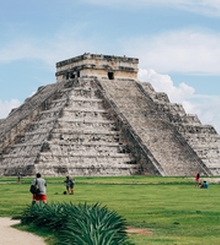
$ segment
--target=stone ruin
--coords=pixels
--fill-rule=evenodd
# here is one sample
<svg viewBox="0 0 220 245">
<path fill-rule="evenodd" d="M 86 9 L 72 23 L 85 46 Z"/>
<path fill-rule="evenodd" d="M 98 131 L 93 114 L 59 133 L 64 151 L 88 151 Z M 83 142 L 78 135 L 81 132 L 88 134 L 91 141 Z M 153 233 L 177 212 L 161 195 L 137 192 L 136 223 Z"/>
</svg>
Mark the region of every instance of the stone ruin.
<svg viewBox="0 0 220 245">
<path fill-rule="evenodd" d="M 32 97 L 26 99 L 20 107 L 13 110 L 6 119 L 0 120 L 0 176 L 14 176 L 19 172 L 26 176 L 31 176 L 39 172 L 46 176 L 57 176 L 67 174 L 78 176 L 110 176 L 143 175 L 179 176 L 190 176 L 196 172 L 210 176 L 220 174 L 220 137 L 212 126 L 202 125 L 196 115 L 187 115 L 181 105 L 171 103 L 165 93 L 157 93 L 149 82 L 139 82 L 137 77 L 138 67 L 138 59 L 133 58 L 92 54 L 86 53 L 80 56 L 56 63 L 56 83 L 41 87 Z"/>
</svg>

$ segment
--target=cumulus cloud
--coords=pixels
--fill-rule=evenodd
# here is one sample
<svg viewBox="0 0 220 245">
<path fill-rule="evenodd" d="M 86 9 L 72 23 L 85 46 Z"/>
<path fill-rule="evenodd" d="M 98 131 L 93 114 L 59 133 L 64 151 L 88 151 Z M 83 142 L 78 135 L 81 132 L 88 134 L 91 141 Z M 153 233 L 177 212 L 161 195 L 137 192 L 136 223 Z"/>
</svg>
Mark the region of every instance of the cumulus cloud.
<svg viewBox="0 0 220 245">
<path fill-rule="evenodd" d="M 189 98 L 193 96 L 195 90 L 193 87 L 186 85 L 188 84 L 182 83 L 178 87 L 174 86 L 173 82 L 170 76 L 169 75 L 156 73 L 153 69 L 139 69 L 139 73 L 138 76 L 140 81 L 145 81 L 150 82 L 156 91 L 164 92 L 168 94 L 169 99 L 173 102 L 180 103 Z"/>
<path fill-rule="evenodd" d="M 220 74 L 220 68 L 218 64 L 220 63 L 220 34 L 195 30 L 179 30 L 160 34 L 153 36 L 147 36 L 139 37 L 124 41 L 124 53 L 130 53 L 132 48 L 132 55 L 140 58 L 140 66 L 149 67 L 163 73 L 178 72 L 182 72 L 204 74 Z"/>
<path fill-rule="evenodd" d="M 15 99 L 11 99 L 10 101 L 1 101 L 0 99 L 0 119 L 6 118 L 8 114 L 9 114 L 11 110 L 20 106 L 21 102 L 19 100 Z"/>
<path fill-rule="evenodd" d="M 171 103 L 175 103 L 182 104 L 187 114 L 196 114 L 200 120 L 202 124 L 213 125 L 219 134 L 220 132 L 220 127 L 219 123 L 220 119 L 220 113 L 219 108 L 220 100 L 220 96 L 211 96 L 196 94 L 195 89 L 185 83 L 180 83 L 178 87 L 174 85 L 174 84 L 170 76 L 165 74 L 160 74 L 156 72 L 152 69 L 140 69 L 139 72 L 138 77 L 141 82 L 150 82 L 154 89 L 158 92 L 165 92 L 168 96 Z"/>
</svg>

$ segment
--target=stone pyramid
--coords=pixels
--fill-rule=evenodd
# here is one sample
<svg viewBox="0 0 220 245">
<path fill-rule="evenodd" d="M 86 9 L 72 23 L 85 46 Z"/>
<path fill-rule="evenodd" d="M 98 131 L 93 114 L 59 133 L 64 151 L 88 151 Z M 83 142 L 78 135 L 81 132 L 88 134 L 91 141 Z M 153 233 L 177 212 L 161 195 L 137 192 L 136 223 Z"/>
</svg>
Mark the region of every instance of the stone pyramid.
<svg viewBox="0 0 220 245">
<path fill-rule="evenodd" d="M 156 92 L 148 82 L 139 82 L 137 78 L 138 66 L 138 59 L 134 58 L 93 54 L 85 53 L 85 54 L 57 63 L 56 83 L 42 87 L 31 97 L 26 99 L 20 107 L 13 110 L 7 118 L 0 121 L 0 176 L 13 176 L 19 172 L 26 176 L 31 176 L 39 172 L 46 176 L 55 176 L 67 174 L 77 176 L 138 175 L 189 176 L 199 172 L 204 175 L 220 175 L 220 137 L 212 126 L 202 125 L 197 116 L 186 114 L 182 106 L 170 103 L 166 94 Z"/>
</svg>

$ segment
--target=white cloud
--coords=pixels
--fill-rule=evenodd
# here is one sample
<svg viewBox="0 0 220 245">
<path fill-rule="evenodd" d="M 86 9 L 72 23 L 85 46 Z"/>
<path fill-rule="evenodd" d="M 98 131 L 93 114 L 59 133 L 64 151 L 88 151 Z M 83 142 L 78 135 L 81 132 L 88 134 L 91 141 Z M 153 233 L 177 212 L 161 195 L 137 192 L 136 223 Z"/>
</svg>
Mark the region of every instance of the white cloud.
<svg viewBox="0 0 220 245">
<path fill-rule="evenodd" d="M 181 30 L 161 33 L 156 35 L 150 36 L 135 37 L 130 39 L 120 39 L 114 41 L 111 46 L 107 40 L 105 41 L 96 34 L 94 36 L 84 37 L 80 31 L 66 28 L 51 39 L 37 37 L 36 39 L 26 37 L 22 38 L 18 41 L 12 41 L 0 49 L 0 63 L 4 63 L 24 59 L 37 59 L 42 61 L 54 70 L 54 64 L 58 61 L 81 54 L 85 52 L 97 53 L 112 53 L 116 55 L 119 49 L 121 54 L 126 54 L 134 57 L 138 57 L 140 61 L 140 67 L 147 68 L 152 68 L 162 73 L 167 73 L 174 72 L 215 75 L 220 75 L 220 46 L 220 34 L 206 31 L 196 30 Z"/>
<path fill-rule="evenodd" d="M 220 133 L 220 123 L 219 125 L 220 117 L 220 111 L 219 107 L 220 101 L 220 96 L 213 96 L 199 95 L 195 93 L 195 89 L 185 83 L 181 83 L 177 88 L 174 84 L 170 76 L 156 73 L 153 69 L 140 69 L 138 76 L 140 81 L 145 82 L 150 82 L 154 89 L 158 92 L 165 92 L 169 98 L 171 103 L 175 103 L 182 104 L 187 114 L 196 114 L 200 120 L 202 124 L 206 124 L 214 126 L 218 133 Z"/>
<path fill-rule="evenodd" d="M 68 25 L 62 26 L 62 28 L 55 33 L 52 33 L 51 36 L 44 35 L 36 37 L 31 36 L 27 33 L 20 33 L 13 38 L 14 31 L 10 33 L 12 36 L 7 43 L 2 43 L 0 50 L 0 63 L 7 63 L 15 61 L 24 59 L 29 60 L 35 59 L 40 60 L 47 64 L 54 70 L 54 64 L 61 59 L 67 59 L 67 57 L 79 55 L 85 52 L 90 52 L 98 50 L 102 45 L 96 41 L 97 36 L 86 37 L 87 32 L 89 28 L 87 23 L 76 23 Z"/>
<path fill-rule="evenodd" d="M 178 87 L 174 86 L 173 81 L 172 81 L 170 76 L 168 75 L 161 74 L 157 73 L 152 69 L 139 69 L 139 73 L 138 76 L 140 81 L 145 81 L 150 82 L 156 91 L 161 92 L 165 92 L 168 96 L 170 100 L 171 101 L 177 103 L 181 103 L 185 100 L 192 97 L 195 91 L 196 90 L 192 87 L 187 85 L 188 84 L 182 83 Z"/>
<path fill-rule="evenodd" d="M 6 118 L 8 114 L 9 114 L 11 110 L 20 106 L 21 104 L 22 103 L 18 100 L 16 99 L 12 99 L 9 101 L 1 101 L 0 99 L 0 119 Z"/>
<path fill-rule="evenodd" d="M 153 36 L 146 36 L 123 41 L 124 45 L 124 53 L 132 53 L 132 56 L 139 57 L 140 65 L 145 68 L 152 68 L 163 73 L 178 72 L 206 74 L 211 74 L 220 75 L 220 33 L 213 33 L 195 30 L 179 30 L 160 34 Z"/>
<path fill-rule="evenodd" d="M 60 31 L 49 36 L 45 35 L 41 37 L 31 37 L 24 33 L 17 34 L 17 36 L 1 46 L 0 51 L 0 63 L 4 63 L 24 59 L 35 59 L 40 60 L 47 64 L 54 70 L 54 64 L 58 61 L 81 54 L 85 52 L 104 53 L 111 53 L 116 55 L 119 49 L 121 54 L 126 54 L 130 56 L 138 57 L 140 61 L 140 65 L 145 68 L 152 68 L 163 73 L 178 72 L 214 74 L 220 74 L 220 43 L 220 33 L 199 29 L 187 29 L 168 31 L 149 35 L 135 36 L 132 38 L 115 37 L 114 41 L 109 42 L 109 39 L 105 40 L 105 36 L 96 32 L 91 32 L 91 23 L 85 22 L 67 26 L 62 26 Z M 177 1 L 180 4 L 190 5 L 192 1 Z M 211 1 L 210 6 L 220 5 L 214 1 Z M 137 0 L 137 4 L 145 4 L 144 0 Z M 154 1 L 146 1 L 146 4 L 154 3 Z M 167 1 L 171 5 L 176 1 Z M 166 5 L 166 1 L 156 1 L 157 3 L 164 2 Z M 115 1 L 110 1 L 111 5 Z M 206 5 L 205 0 L 202 4 Z"/>
<path fill-rule="evenodd" d="M 111 0 L 107 1 L 99 0 L 84 0 L 84 2 L 92 4 L 103 5 L 114 7 L 121 7 L 126 8 L 124 7 L 141 8 L 146 8 L 150 6 L 160 6 L 164 7 L 169 6 L 167 7 L 182 9 L 186 11 L 199 13 L 198 14 L 215 16 L 219 17 L 220 15 L 220 1 L 218 0 L 135 0 L 137 1 L 129 0 Z"/>
<path fill-rule="evenodd" d="M 54 70 L 54 65 L 57 61 L 78 55 L 80 55 L 85 52 L 95 52 L 101 49 L 102 44 L 96 41 L 97 36 L 90 36 L 89 38 L 84 36 L 83 33 L 86 33 L 88 28 L 86 23 L 80 24 L 62 27 L 64 28 L 60 31 L 59 31 L 49 38 L 44 36 L 40 37 L 31 37 L 25 34 L 19 34 L 16 39 L 12 39 L 6 44 L 1 46 L 0 51 L 0 63 L 7 63 L 15 61 L 24 59 L 29 60 L 34 60 L 34 59 L 42 61 L 49 66 Z"/>
<path fill-rule="evenodd" d="M 219 107 L 220 103 L 220 96 L 214 96 L 194 95 L 191 101 L 189 101 L 189 103 L 184 105 L 184 107 L 188 113 L 192 113 L 197 114 L 202 123 L 214 126 L 216 130 L 220 133 L 220 123 L 219 125 L 220 117 L 220 111 Z"/>
</svg>

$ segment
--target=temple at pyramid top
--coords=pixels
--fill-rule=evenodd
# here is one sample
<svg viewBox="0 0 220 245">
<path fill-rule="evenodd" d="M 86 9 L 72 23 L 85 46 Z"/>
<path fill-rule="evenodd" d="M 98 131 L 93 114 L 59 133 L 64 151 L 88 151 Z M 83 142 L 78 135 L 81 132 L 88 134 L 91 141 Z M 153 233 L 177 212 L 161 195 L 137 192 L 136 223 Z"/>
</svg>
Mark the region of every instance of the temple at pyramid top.
<svg viewBox="0 0 220 245">
<path fill-rule="evenodd" d="M 132 58 L 124 56 L 114 56 L 85 53 L 85 54 L 72 58 L 62 61 L 56 63 L 56 67 L 57 71 L 56 73 L 57 81 L 58 82 L 71 78 L 73 79 L 79 77 L 95 76 L 101 78 L 107 78 L 112 81 L 114 78 L 133 79 L 137 79 L 138 65 L 138 58 Z"/>
</svg>

